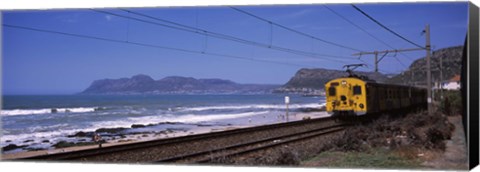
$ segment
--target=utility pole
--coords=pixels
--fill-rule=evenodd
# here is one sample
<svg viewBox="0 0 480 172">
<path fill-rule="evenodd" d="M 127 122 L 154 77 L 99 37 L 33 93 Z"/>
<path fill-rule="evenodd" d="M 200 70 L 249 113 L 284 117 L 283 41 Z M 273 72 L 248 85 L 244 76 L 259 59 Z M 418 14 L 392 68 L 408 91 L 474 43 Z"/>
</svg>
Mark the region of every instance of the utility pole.
<svg viewBox="0 0 480 172">
<path fill-rule="evenodd" d="M 285 96 L 286 111 L 286 122 L 289 122 L 289 115 L 288 117 L 289 106 L 288 106 L 290 102 L 290 100 L 289 96 Z"/>
<path fill-rule="evenodd" d="M 440 56 L 440 100 L 443 100 L 443 58 L 444 57 Z"/>
<path fill-rule="evenodd" d="M 375 72 L 379 73 L 378 72 L 378 61 L 379 63 L 378 58 L 378 53 L 376 50 L 374 53 L 375 57 L 374 61 L 375 59 L 375 64 L 374 62 L 375 66 Z"/>
<path fill-rule="evenodd" d="M 414 70 L 411 70 L 411 85 L 415 86 L 414 75 Z"/>
<path fill-rule="evenodd" d="M 428 23 L 425 28 L 426 42 L 426 47 L 425 45 L 426 52 L 427 70 L 427 96 L 428 110 L 428 114 L 431 115 L 432 115 L 432 98 L 431 73 L 431 65 L 430 63 L 431 59 L 430 55 L 431 51 L 430 40 L 430 28 Z"/>
</svg>

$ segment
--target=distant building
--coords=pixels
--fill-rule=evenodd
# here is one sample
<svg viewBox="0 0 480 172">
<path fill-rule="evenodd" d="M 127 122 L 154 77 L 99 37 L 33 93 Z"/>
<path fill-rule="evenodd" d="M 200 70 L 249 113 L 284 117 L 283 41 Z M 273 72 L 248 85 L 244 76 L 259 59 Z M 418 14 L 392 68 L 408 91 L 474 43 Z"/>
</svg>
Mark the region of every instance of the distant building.
<svg viewBox="0 0 480 172">
<path fill-rule="evenodd" d="M 448 81 L 446 81 L 442 83 L 442 87 L 447 90 L 459 90 L 460 88 L 460 75 L 456 75 L 453 77 Z"/>
</svg>

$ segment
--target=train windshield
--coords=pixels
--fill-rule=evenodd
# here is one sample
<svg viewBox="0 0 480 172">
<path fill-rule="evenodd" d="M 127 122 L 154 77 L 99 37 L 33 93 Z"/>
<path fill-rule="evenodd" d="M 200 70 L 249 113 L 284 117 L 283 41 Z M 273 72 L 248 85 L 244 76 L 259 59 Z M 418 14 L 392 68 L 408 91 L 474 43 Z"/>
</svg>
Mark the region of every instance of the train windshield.
<svg viewBox="0 0 480 172">
<path fill-rule="evenodd" d="M 331 96 L 335 96 L 336 95 L 336 91 L 335 87 L 329 87 L 328 90 L 328 95 Z"/>
<path fill-rule="evenodd" d="M 356 86 L 353 87 L 353 95 L 361 95 L 362 93 L 361 86 L 356 85 Z"/>
</svg>

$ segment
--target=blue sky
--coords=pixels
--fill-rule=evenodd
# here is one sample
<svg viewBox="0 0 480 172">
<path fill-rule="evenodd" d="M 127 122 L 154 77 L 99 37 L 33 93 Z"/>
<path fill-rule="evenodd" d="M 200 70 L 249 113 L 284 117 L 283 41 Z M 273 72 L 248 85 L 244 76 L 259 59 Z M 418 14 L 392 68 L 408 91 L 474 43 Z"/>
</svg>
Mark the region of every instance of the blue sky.
<svg viewBox="0 0 480 172">
<path fill-rule="evenodd" d="M 81 92 L 97 79 L 129 77 L 138 74 L 146 74 L 158 79 L 168 76 L 185 76 L 199 78 L 218 78 L 227 79 L 240 83 L 285 84 L 300 68 L 317 68 L 340 69 L 344 64 L 355 63 L 363 63 L 351 55 L 357 51 L 327 44 L 283 29 L 226 7 L 188 7 L 183 8 L 137 8 L 128 10 L 202 29 L 268 45 L 318 54 L 341 56 L 336 58 L 328 57 L 310 57 L 228 41 L 190 32 L 186 32 L 85 9 L 71 10 L 58 10 L 2 11 L 3 24 L 33 28 L 152 45 L 157 48 L 40 32 L 2 26 L 2 80 L 3 94 L 71 94 Z M 420 34 L 426 24 L 430 24 L 432 46 L 436 49 L 463 44 L 467 30 L 468 4 L 464 2 L 449 3 L 357 4 L 357 6 L 383 24 L 410 40 L 421 45 L 425 45 L 425 37 Z M 242 6 L 238 8 L 285 26 L 331 42 L 365 51 L 391 49 L 333 13 L 322 5 L 289 5 L 287 6 Z M 396 49 L 414 48 L 414 46 L 383 29 L 347 4 L 338 5 L 330 4 L 328 7 Z M 385 73 L 398 73 L 404 70 L 416 59 L 425 56 L 424 50 L 388 56 L 380 64 L 380 72 Z M 98 9 L 104 11 L 159 23 L 161 22 L 116 9 Z M 190 53 L 158 48 L 158 46 L 177 48 L 193 51 L 229 55 L 229 57 L 215 56 L 198 53 Z M 370 67 L 360 70 L 373 71 L 373 56 L 361 56 Z M 252 59 L 248 60 L 234 58 L 230 56 Z"/>
</svg>

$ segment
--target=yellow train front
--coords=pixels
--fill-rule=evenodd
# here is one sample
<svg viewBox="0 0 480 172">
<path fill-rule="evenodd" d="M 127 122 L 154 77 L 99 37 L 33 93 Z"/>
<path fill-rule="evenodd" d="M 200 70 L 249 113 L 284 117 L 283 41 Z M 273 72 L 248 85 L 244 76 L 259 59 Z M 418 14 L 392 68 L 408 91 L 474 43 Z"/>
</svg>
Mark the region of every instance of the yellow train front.
<svg viewBox="0 0 480 172">
<path fill-rule="evenodd" d="M 326 95 L 326 111 L 330 114 L 336 116 L 356 116 L 363 115 L 367 113 L 367 106 L 368 106 L 365 94 L 365 88 L 366 84 L 364 81 L 357 78 L 339 78 L 330 81 L 326 83 L 325 87 Z"/>
<path fill-rule="evenodd" d="M 359 116 L 367 114 L 392 111 L 404 110 L 408 110 L 412 108 L 426 107 L 427 101 L 426 89 L 414 87 L 398 85 L 383 84 L 372 81 L 367 81 L 354 77 L 346 77 L 334 79 L 326 83 L 325 87 L 326 95 L 326 111 L 330 114 L 334 116 L 340 117 Z"/>
</svg>

